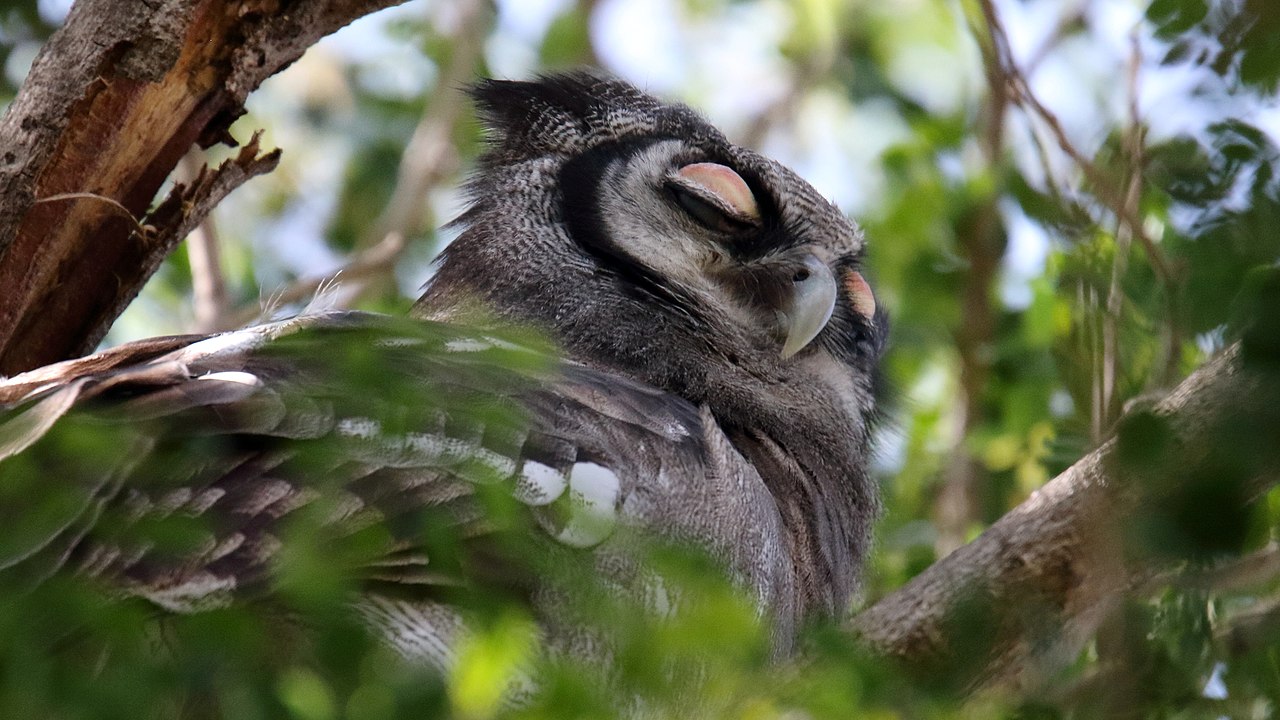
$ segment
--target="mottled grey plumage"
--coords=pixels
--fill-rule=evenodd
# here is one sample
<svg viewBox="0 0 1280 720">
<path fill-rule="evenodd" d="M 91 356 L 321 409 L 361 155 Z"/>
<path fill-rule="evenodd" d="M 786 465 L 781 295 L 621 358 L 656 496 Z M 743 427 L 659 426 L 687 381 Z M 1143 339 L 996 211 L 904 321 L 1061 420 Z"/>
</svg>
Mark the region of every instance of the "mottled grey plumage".
<svg viewBox="0 0 1280 720">
<path fill-rule="evenodd" d="M 867 472 L 868 417 L 873 413 L 873 375 L 884 335 L 883 319 L 867 321 L 843 302 L 810 353 L 783 361 L 765 323 L 746 323 L 727 283 L 679 256 L 680 267 L 670 266 L 682 235 L 701 239 L 706 233 L 663 194 L 663 175 L 684 164 L 710 161 L 730 166 L 747 180 L 766 212 L 765 227 L 725 250 L 724 274 L 748 275 L 751 266 L 785 262 L 789 252 L 816 248 L 832 266 L 858 268 L 864 251 L 861 233 L 833 206 L 787 168 L 730 142 L 687 107 L 663 104 L 625 84 L 577 74 L 536 84 L 488 83 L 476 90 L 482 113 L 494 129 L 493 144 L 469 189 L 474 204 L 461 220 L 465 232 L 445 251 L 443 265 L 418 310 L 431 317 L 450 318 L 457 304 L 477 295 L 504 317 L 545 327 L 575 360 L 651 384 L 710 411 L 715 427 L 761 476 L 785 526 L 784 615 L 839 612 L 848 601 L 867 542 L 877 499 Z M 750 553 L 734 552 L 734 565 L 755 574 Z M 687 511 L 662 520 L 679 526 L 698 514 Z M 742 516 L 706 533 L 713 538 L 734 523 L 750 519 Z"/>
<path fill-rule="evenodd" d="M 594 553 L 601 571 L 648 593 L 645 573 L 621 572 L 633 534 L 697 543 L 725 563 L 774 623 L 779 650 L 785 652 L 801 619 L 844 611 L 855 588 L 878 500 L 867 469 L 874 375 L 886 328 L 860 276 L 863 236 L 829 203 L 785 167 L 731 143 L 688 108 L 658 101 L 617 80 L 576 73 L 528 83 L 485 81 L 474 93 L 493 138 L 469 187 L 472 204 L 415 313 L 424 323 L 406 324 L 358 314 L 328 313 L 210 338 L 161 338 L 0 382 L 0 476 L 49 442 L 50 429 L 74 414 L 114 428 L 117 452 L 60 469 L 75 502 L 0 552 L 0 572 L 29 583 L 68 570 L 110 579 L 121 589 L 180 612 L 220 603 L 260 582 L 277 545 L 279 520 L 322 500 L 335 525 L 353 528 L 442 508 L 466 536 L 483 536 L 486 525 L 471 499 L 476 473 L 506 483 L 552 546 Z M 375 582 L 361 609 L 406 652 L 445 663 L 460 620 L 442 600 L 378 594 Z M 166 513 L 218 517 L 205 543 L 184 557 L 157 559 L 101 526 Z M 354 341 L 372 349 L 391 377 L 381 396 L 344 398 L 325 349 Z M 828 321 L 802 351 L 782 357 L 811 268 L 840 288 Z M 404 536 L 366 572 L 372 580 L 427 587 L 450 581 Z M 470 328 L 494 318 L 543 330 L 564 351 L 564 363 Z M 457 407 L 519 407 L 528 424 L 501 424 Z M 413 398 L 397 396 L 394 378 L 418 378 L 428 391 Z M 215 438 L 213 453 L 172 455 L 194 438 Z M 328 462 L 300 459 L 320 442 Z"/>
</svg>

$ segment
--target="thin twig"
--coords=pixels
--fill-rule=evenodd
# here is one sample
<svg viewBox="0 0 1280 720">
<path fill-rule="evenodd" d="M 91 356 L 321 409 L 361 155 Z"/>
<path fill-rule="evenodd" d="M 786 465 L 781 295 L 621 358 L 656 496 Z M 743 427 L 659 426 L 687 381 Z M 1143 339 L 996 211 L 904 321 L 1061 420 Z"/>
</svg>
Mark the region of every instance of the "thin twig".
<svg viewBox="0 0 1280 720">
<path fill-rule="evenodd" d="M 223 326 L 223 316 L 228 306 L 226 283 L 221 261 L 220 242 L 211 214 L 206 215 L 186 239 L 188 260 L 192 279 L 193 302 L 196 332 L 209 332 Z M 195 179 L 201 171 L 202 163 L 198 155 L 199 151 L 195 150 L 184 157 L 180 167 L 188 179 Z"/>
<path fill-rule="evenodd" d="M 355 254 L 350 261 L 337 271 L 322 276 L 300 280 L 272 295 L 268 302 L 242 308 L 224 317 L 221 329 L 229 329 L 243 326 L 268 314 L 271 308 L 305 301 L 313 297 L 321 290 L 342 281 L 357 282 L 384 274 L 393 268 L 405 245 L 404 236 L 389 234 L 377 245 Z"/>
<path fill-rule="evenodd" d="M 196 332 L 208 332 L 223 325 L 222 316 L 228 305 L 226 284 L 221 265 L 220 241 L 212 218 L 206 217 L 192 232 L 187 239 L 189 265 L 192 276 L 193 306 Z"/>
<path fill-rule="evenodd" d="M 802 106 L 802 101 L 821 79 L 827 77 L 839 56 L 838 43 L 821 42 L 813 45 L 804 56 L 788 64 L 786 87 L 781 94 L 750 119 L 740 137 L 740 143 L 746 147 L 759 148 L 774 128 L 787 124 L 791 124 Z"/>
<path fill-rule="evenodd" d="M 989 192 L 957 237 L 957 249 L 967 263 L 959 293 L 964 321 L 955 328 L 955 341 L 959 363 L 960 401 L 953 405 L 955 431 L 947 465 L 941 472 L 942 482 L 934 503 L 933 517 L 937 531 L 934 550 L 943 557 L 964 544 L 974 523 L 980 520 L 980 502 L 987 474 L 983 465 L 965 443 L 985 421 L 984 396 L 990 373 L 990 346 L 994 338 L 996 321 L 990 293 L 1006 243 L 997 200 L 998 188 Z M 1009 100 L 1008 85 L 993 49 L 985 43 L 981 47 L 984 71 L 990 91 L 983 111 L 982 158 L 991 177 L 1000 178 Z"/>
<path fill-rule="evenodd" d="M 1114 233 L 1116 243 L 1106 307 L 1103 317 L 1103 350 L 1101 414 L 1104 425 L 1110 425 L 1118 408 L 1116 400 L 1116 386 L 1120 363 L 1118 330 L 1123 310 L 1123 280 L 1127 272 L 1131 244 L 1134 233 L 1132 225 L 1122 220 L 1122 216 L 1117 215 Z M 1138 80 L 1141 61 L 1141 52 L 1136 36 L 1131 36 L 1131 51 L 1127 71 L 1127 87 L 1129 119 L 1124 141 L 1124 147 L 1130 173 L 1127 180 L 1123 202 L 1126 217 L 1137 217 L 1142 187 L 1143 148 L 1142 129 L 1138 107 Z"/>
<path fill-rule="evenodd" d="M 102 202 L 116 210 L 118 214 L 130 220 L 138 234 L 145 236 L 150 231 L 149 227 L 141 223 L 131 211 L 118 201 L 112 198 L 95 193 L 85 192 L 71 192 L 52 195 L 37 200 L 32 204 L 42 204 L 57 201 L 84 199 L 90 199 Z"/>
<path fill-rule="evenodd" d="M 424 113 L 402 155 L 395 187 L 382 213 L 356 241 L 357 254 L 342 268 L 325 276 L 301 279 L 273 294 L 270 304 L 279 305 L 305 301 L 322 288 L 340 281 L 349 286 L 344 299 L 335 305 L 350 306 L 372 286 L 390 277 L 400 256 L 408 246 L 407 239 L 420 236 L 428 218 L 423 210 L 430 192 L 458 164 L 453 145 L 454 131 L 464 115 L 465 97 L 460 89 L 471 76 L 478 61 L 489 22 L 488 3 L 483 0 L 471 0 L 457 9 L 458 21 L 453 39 L 453 51 L 436 84 L 436 95 Z M 264 315 L 260 304 L 230 313 L 221 327 L 235 327 Z"/>
<path fill-rule="evenodd" d="M 741 135 L 740 142 L 744 147 L 759 148 L 774 128 L 791 122 L 801 105 L 801 101 L 816 79 L 823 76 L 824 72 L 814 72 L 805 62 L 789 74 L 787 86 L 781 95 L 752 117 Z"/>
<path fill-rule="evenodd" d="M 1105 372 L 1103 368 L 1104 354 L 1098 350 L 1105 342 L 1098 337 L 1103 333 L 1098 329 L 1102 321 L 1102 313 L 1098 313 L 1094 317 L 1086 318 L 1088 337 L 1087 343 L 1091 360 L 1091 438 L 1095 445 L 1103 441 L 1107 427 L 1105 411 L 1105 396 L 1102 380 Z M 1096 286 L 1082 282 L 1080 286 L 1087 292 L 1086 299 L 1082 305 L 1096 311 L 1099 306 Z"/>
<path fill-rule="evenodd" d="M 1280 576 L 1280 545 L 1271 543 L 1262 549 L 1211 568 L 1192 571 L 1180 569 L 1157 573 L 1131 586 L 1124 594 L 1136 601 L 1149 600 L 1171 587 L 1181 591 L 1200 591 L 1220 594 L 1256 590 L 1274 583 Z M 1215 639 L 1226 651 L 1227 656 L 1238 656 L 1257 649 L 1258 643 L 1267 641 L 1272 635 L 1258 632 L 1261 628 L 1280 626 L 1280 598 L 1261 598 L 1248 608 L 1216 622 Z M 1118 683 L 1125 682 L 1124 674 L 1132 672 L 1132 663 L 1107 660 L 1086 675 L 1054 692 L 1053 704 L 1076 705 L 1081 697 L 1114 695 Z"/>
<path fill-rule="evenodd" d="M 1280 546 L 1273 541 L 1261 549 L 1211 568 L 1197 571 L 1172 574 L 1163 574 L 1154 578 L 1146 587 L 1148 595 L 1163 587 L 1170 585 L 1185 589 L 1195 589 L 1223 593 L 1255 588 L 1271 583 L 1280 578 Z"/>
<path fill-rule="evenodd" d="M 1277 631 L 1280 627 L 1280 597 L 1274 596 L 1258 598 L 1250 607 L 1235 614 L 1219 624 L 1219 628 L 1215 632 L 1215 639 L 1224 649 L 1229 659 L 1239 658 L 1265 648 L 1270 648 Z"/>
<path fill-rule="evenodd" d="M 1087 0 L 1080 4 L 1070 12 L 1064 14 L 1060 17 L 1053 30 L 1039 46 L 1031 52 L 1022 70 L 1027 77 L 1032 76 L 1041 63 L 1066 39 L 1070 36 L 1072 28 L 1083 21 L 1087 16 L 1089 8 L 1092 3 Z"/>
<path fill-rule="evenodd" d="M 580 64 L 590 67 L 601 67 L 602 63 L 595 44 L 596 34 L 588 32 L 587 37 L 580 60 Z M 589 28 L 602 0 L 579 0 L 577 4 L 579 13 Z"/>
<path fill-rule="evenodd" d="M 992 0 L 981 0 L 981 5 L 993 46 L 998 54 L 1005 74 L 1009 80 L 1014 101 L 1040 119 L 1050 131 L 1061 150 L 1069 156 L 1096 189 L 1095 196 L 1126 224 L 1143 247 L 1164 287 L 1171 288 L 1175 286 L 1175 274 L 1168 261 L 1147 233 L 1139 213 L 1128 207 L 1125 193 L 1116 188 L 1113 182 L 1091 161 L 1080 152 L 1071 141 L 1058 117 L 1041 102 L 1032 91 L 1026 77 L 1014 60 L 1006 34 Z"/>
<path fill-rule="evenodd" d="M 423 207 L 426 196 L 457 163 L 453 142 L 453 134 L 465 111 L 465 96 L 461 89 L 471 77 L 479 58 L 488 24 L 486 2 L 473 0 L 458 8 L 458 23 L 453 40 L 452 53 L 436 84 L 437 93 L 423 115 L 402 155 L 395 187 L 381 215 L 358 240 L 357 248 L 369 247 L 381 242 L 388 234 L 397 233 L 405 237 L 415 237 L 423 231 L 425 221 Z"/>
</svg>

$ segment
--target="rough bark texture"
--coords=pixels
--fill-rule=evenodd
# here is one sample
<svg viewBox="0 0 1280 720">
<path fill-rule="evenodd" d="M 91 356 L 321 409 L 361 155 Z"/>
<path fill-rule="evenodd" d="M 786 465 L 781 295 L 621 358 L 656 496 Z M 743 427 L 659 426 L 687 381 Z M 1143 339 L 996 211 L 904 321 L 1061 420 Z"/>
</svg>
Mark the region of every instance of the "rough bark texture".
<svg viewBox="0 0 1280 720">
<path fill-rule="evenodd" d="M 89 351 L 195 221 L 236 185 L 275 166 L 275 155 L 246 152 L 189 189 L 177 188 L 150 217 L 146 213 L 161 185 L 193 143 L 231 142 L 227 127 L 243 113 L 243 99 L 265 79 L 293 61 L 316 40 L 362 15 L 393 4 L 400 0 L 79 0 L 65 24 L 44 47 L 17 97 L 0 122 L 0 297 L 0 374 L 12 374 Z"/>
<path fill-rule="evenodd" d="M 962 688 L 1000 687 L 1023 691 L 1033 689 L 1045 676 L 1074 658 L 1108 613 L 1135 588 L 1180 558 L 1136 553 L 1127 531 L 1144 521 L 1144 514 L 1198 480 L 1216 487 L 1238 481 L 1240 502 L 1247 502 L 1275 481 L 1280 444 L 1275 442 L 1277 391 L 1274 367 L 1260 371 L 1245 361 L 1241 346 L 1234 346 L 1193 374 L 1159 403 L 1131 411 L 1116 436 L 1080 460 L 983 533 L 853 619 L 852 628 L 875 652 L 898 659 L 908 667 L 933 676 L 949 676 Z M 1233 508 L 1208 506 L 1202 512 L 1229 514 Z"/>
</svg>

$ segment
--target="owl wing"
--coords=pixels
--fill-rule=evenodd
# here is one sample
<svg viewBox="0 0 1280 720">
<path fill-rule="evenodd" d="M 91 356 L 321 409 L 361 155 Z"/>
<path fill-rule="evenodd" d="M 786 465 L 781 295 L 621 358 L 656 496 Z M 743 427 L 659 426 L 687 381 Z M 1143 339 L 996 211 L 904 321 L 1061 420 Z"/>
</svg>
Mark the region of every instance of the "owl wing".
<svg viewBox="0 0 1280 720">
<path fill-rule="evenodd" d="M 531 339 L 356 313 L 329 313 L 212 336 L 183 336 L 145 341 L 0 381 L 0 520 L 8 529 L 0 541 L 0 574 L 6 587 L 30 586 L 62 572 L 99 579 L 117 591 L 181 613 L 224 605 L 243 595 L 270 591 L 274 563 L 290 541 L 315 544 L 367 592 L 387 592 L 429 602 L 445 602 L 475 583 L 494 582 L 525 591 L 537 583 L 509 556 L 534 550 L 541 559 L 584 556 L 610 567 L 635 535 L 696 545 L 718 558 L 766 605 L 773 604 L 787 563 L 774 507 L 757 472 L 736 452 L 706 411 L 642 384 L 561 360 Z"/>
</svg>

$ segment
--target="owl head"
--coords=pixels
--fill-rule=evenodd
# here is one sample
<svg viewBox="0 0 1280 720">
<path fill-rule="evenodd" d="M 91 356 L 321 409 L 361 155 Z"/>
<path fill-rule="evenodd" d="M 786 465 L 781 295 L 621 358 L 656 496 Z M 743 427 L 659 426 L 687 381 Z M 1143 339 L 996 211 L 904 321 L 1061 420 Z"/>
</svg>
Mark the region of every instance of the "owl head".
<svg viewBox="0 0 1280 720">
<path fill-rule="evenodd" d="M 582 72 L 541 78 L 535 82 L 484 81 L 472 90 L 488 134 L 488 148 L 468 189 L 472 206 L 458 221 L 464 232 L 447 250 L 420 310 L 436 316 L 449 315 L 474 298 L 502 316 L 544 327 L 578 360 L 608 367 L 687 395 L 707 388 L 699 368 L 733 366 L 768 377 L 823 355 L 869 376 L 885 342 L 885 317 L 861 272 L 865 243 L 860 229 L 812 187 L 784 166 L 733 143 L 686 105 L 664 103 L 620 80 Z"/>
<path fill-rule="evenodd" d="M 473 90 L 490 143 L 468 188 L 471 204 L 457 222 L 463 231 L 446 250 L 417 313 L 449 320 L 473 308 L 545 330 L 578 363 L 654 386 L 675 403 L 688 403 L 710 421 L 704 432 L 729 440 L 724 457 L 707 461 L 760 476 L 781 516 L 804 596 L 793 605 L 838 614 L 855 586 L 880 501 L 868 468 L 871 420 L 875 415 L 876 366 L 884 344 L 887 323 L 862 272 L 865 244 L 861 230 L 800 177 L 776 162 L 733 143 L 689 108 L 662 102 L 617 79 L 576 72 L 528 82 L 487 81 Z"/>
</svg>

